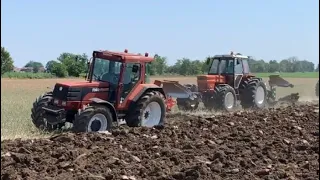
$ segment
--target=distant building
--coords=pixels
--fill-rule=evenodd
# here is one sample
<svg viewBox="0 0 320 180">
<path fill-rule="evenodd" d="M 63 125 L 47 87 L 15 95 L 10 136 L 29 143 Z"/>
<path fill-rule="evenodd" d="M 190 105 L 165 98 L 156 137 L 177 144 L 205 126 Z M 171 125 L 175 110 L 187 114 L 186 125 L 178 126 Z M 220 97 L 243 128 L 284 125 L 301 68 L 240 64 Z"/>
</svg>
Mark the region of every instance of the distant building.
<svg viewBox="0 0 320 180">
<path fill-rule="evenodd" d="M 14 67 L 13 71 L 16 72 L 34 72 L 34 71 L 33 67 L 24 67 L 22 68 Z M 46 71 L 44 67 L 40 67 L 38 71 L 39 72 L 45 72 Z"/>
</svg>

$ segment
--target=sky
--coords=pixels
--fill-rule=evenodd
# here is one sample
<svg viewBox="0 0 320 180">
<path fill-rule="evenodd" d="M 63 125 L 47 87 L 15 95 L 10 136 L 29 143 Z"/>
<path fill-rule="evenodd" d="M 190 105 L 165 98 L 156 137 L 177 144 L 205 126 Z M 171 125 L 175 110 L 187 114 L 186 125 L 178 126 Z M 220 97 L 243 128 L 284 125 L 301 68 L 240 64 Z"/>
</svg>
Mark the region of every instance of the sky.
<svg viewBox="0 0 320 180">
<path fill-rule="evenodd" d="M 1 44 L 10 52 L 16 66 L 21 67 L 31 60 L 41 62 L 45 65 L 47 61 L 56 59 L 62 52 L 85 53 L 91 56 L 93 50 L 107 50 L 122 51 L 126 49 L 134 53 L 143 53 L 147 52 L 151 55 L 157 54 L 167 57 L 169 64 L 174 64 L 179 58 L 202 59 L 210 55 L 225 54 L 234 51 L 260 59 L 269 60 L 279 60 L 293 56 L 311 61 L 317 64 L 319 55 L 319 0 L 202 0 L 198 1 L 166 0 L 157 1 L 137 0 L 133 1 L 109 0 L 57 0 L 53 1 L 35 0 L 1 0 Z"/>
</svg>

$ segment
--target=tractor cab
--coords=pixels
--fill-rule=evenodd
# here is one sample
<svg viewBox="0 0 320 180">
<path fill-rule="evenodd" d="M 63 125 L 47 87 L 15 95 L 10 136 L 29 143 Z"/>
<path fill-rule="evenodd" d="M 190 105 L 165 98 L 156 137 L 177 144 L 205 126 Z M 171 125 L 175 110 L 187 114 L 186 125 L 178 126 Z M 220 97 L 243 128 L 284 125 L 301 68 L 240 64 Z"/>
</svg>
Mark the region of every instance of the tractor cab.
<svg viewBox="0 0 320 180">
<path fill-rule="evenodd" d="M 94 51 L 92 61 L 88 63 L 89 65 L 89 72 L 87 77 L 87 81 L 91 82 L 97 82 L 108 87 L 110 90 L 110 92 L 108 100 L 111 102 L 117 102 L 117 97 L 120 96 L 120 102 L 124 99 L 137 84 L 143 84 L 148 82 L 149 71 L 146 67 L 150 66 L 150 62 L 154 59 L 152 57 L 148 57 L 148 53 L 145 53 L 145 55 L 128 53 L 128 49 L 123 52 L 101 51 Z"/>
<path fill-rule="evenodd" d="M 239 53 L 235 54 L 232 51 L 230 54 L 222 55 L 216 55 L 213 57 L 208 58 L 206 62 L 209 67 L 208 70 L 208 74 L 206 75 L 202 75 L 197 77 L 199 89 L 204 91 L 209 90 L 213 90 L 215 86 L 215 84 L 227 84 L 236 89 L 239 87 L 241 80 L 244 76 L 250 76 L 250 70 L 249 66 L 248 61 L 250 58 L 249 56 L 245 56 Z"/>
</svg>

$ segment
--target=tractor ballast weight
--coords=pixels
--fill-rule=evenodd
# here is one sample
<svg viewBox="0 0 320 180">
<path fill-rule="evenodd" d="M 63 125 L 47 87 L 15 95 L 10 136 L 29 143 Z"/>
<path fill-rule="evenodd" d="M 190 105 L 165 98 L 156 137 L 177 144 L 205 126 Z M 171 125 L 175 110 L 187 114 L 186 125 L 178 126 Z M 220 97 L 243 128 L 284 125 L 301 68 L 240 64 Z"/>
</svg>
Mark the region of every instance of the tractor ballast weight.
<svg viewBox="0 0 320 180">
<path fill-rule="evenodd" d="M 108 130 L 112 127 L 113 123 L 121 120 L 125 120 L 127 125 L 132 127 L 139 126 L 145 126 L 150 127 L 164 124 L 166 111 L 170 111 L 170 109 L 174 103 L 171 99 L 167 99 L 166 95 L 161 87 L 155 84 L 149 84 L 147 80 L 149 73 L 147 68 L 154 59 L 153 57 L 148 57 L 148 52 L 144 55 L 128 53 L 126 49 L 124 52 L 102 51 L 93 51 L 92 57 L 92 61 L 88 63 L 89 71 L 85 81 L 77 82 L 68 82 L 56 83 L 53 91 L 48 92 L 36 99 L 31 110 L 31 116 L 33 124 L 40 129 L 51 131 L 62 128 L 67 122 L 73 124 L 73 131 L 79 132 L 103 131 Z"/>
</svg>

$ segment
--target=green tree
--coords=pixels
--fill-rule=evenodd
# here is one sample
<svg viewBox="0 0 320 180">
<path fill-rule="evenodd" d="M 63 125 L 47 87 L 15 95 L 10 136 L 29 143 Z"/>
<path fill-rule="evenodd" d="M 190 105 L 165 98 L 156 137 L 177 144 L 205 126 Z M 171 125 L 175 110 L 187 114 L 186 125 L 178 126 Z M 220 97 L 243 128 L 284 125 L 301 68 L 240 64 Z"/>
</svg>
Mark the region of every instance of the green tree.
<svg viewBox="0 0 320 180">
<path fill-rule="evenodd" d="M 12 71 L 14 67 L 13 62 L 13 61 L 12 57 L 11 57 L 9 52 L 3 47 L 1 47 L 1 74 L 5 74 L 4 73 Z"/>
<path fill-rule="evenodd" d="M 85 73 L 87 70 L 87 66 L 88 56 L 85 54 L 81 54 L 83 55 L 69 53 L 63 52 L 65 53 L 60 54 L 60 56 L 56 59 L 66 66 L 67 71 L 69 75 L 70 76 L 79 77 L 81 73 Z"/>
<path fill-rule="evenodd" d="M 51 68 L 51 72 L 50 73 L 54 74 L 58 77 L 67 77 L 68 75 L 67 69 L 65 65 L 61 63 L 57 62 L 52 62 L 50 68 Z"/>
<path fill-rule="evenodd" d="M 53 60 L 49 61 L 48 61 L 45 67 L 47 72 L 52 73 L 52 68 L 55 63 L 59 63 L 57 61 Z"/>
<path fill-rule="evenodd" d="M 29 61 L 24 67 L 32 67 L 33 68 L 33 72 L 35 73 L 39 72 L 39 69 L 44 67 L 42 63 L 40 62 L 33 61 Z"/>
<path fill-rule="evenodd" d="M 281 69 L 278 67 L 280 67 L 278 62 L 275 60 L 271 60 L 270 62 L 269 60 L 269 65 L 268 72 L 274 73 L 272 72 L 277 72 Z"/>
<path fill-rule="evenodd" d="M 167 66 L 167 61 L 166 57 L 162 57 L 156 54 L 154 57 L 154 59 L 151 64 L 150 74 L 153 75 L 162 75 L 166 72 L 168 65 Z"/>
</svg>

